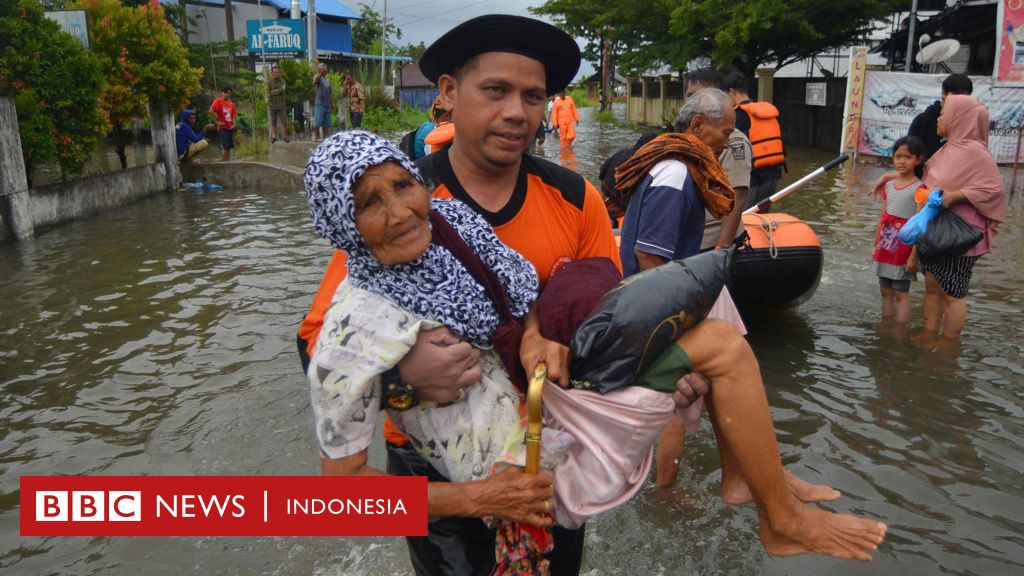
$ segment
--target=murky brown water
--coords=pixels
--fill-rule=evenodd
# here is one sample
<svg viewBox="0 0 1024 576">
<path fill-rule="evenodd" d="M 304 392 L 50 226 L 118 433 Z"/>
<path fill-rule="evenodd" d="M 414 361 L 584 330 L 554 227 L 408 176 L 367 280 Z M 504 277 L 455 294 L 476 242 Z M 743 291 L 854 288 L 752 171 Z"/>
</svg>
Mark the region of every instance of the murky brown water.
<svg viewBox="0 0 1024 576">
<path fill-rule="evenodd" d="M 9 574 L 409 574 L 404 545 L 395 538 L 22 538 L 18 536 L 18 477 L 22 475 L 82 474 L 131 475 L 318 474 L 318 465 L 305 384 L 294 351 L 294 334 L 328 259 L 328 246 L 313 233 L 300 191 L 255 194 L 242 190 L 163 196 L 42 233 L 30 243 L 0 246 L 0 571 Z M 671 496 L 648 487 L 628 505 L 589 523 L 585 574 L 1011 574 L 1024 572 L 1024 348 L 1022 304 L 1024 265 L 1015 255 L 1024 240 L 1019 196 L 994 252 L 979 262 L 969 302 L 970 315 L 960 351 L 931 352 L 879 324 L 876 282 L 867 263 L 878 207 L 862 192 L 882 168 L 859 164 L 823 177 L 779 207 L 812 222 L 825 248 L 826 264 L 818 294 L 799 309 L 760 316 L 751 322 L 751 340 L 761 360 L 786 465 L 807 479 L 836 485 L 846 497 L 828 508 L 880 518 L 890 525 L 889 539 L 870 565 L 816 558 L 772 559 L 758 545 L 754 509 L 725 507 L 717 500 L 718 462 L 709 425 L 688 441 L 683 478 Z M 592 180 L 603 157 L 636 138 L 634 131 L 583 122 L 575 150 L 577 168 Z M 827 153 L 795 151 L 789 181 L 831 158 Z M 915 286 L 911 334 L 919 329 L 922 286 Z M 558 143 L 549 142 L 543 154 L 558 159 Z"/>
</svg>

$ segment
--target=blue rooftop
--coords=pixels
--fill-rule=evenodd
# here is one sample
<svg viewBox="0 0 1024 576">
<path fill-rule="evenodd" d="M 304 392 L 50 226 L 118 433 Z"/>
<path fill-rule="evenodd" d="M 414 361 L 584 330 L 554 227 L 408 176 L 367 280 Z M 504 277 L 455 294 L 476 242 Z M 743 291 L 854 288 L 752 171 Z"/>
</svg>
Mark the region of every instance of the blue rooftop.
<svg viewBox="0 0 1024 576">
<path fill-rule="evenodd" d="M 353 20 L 362 20 L 358 14 L 337 0 L 315 0 L 317 16 L 328 16 Z M 290 0 L 263 0 L 263 3 L 274 7 L 281 11 L 289 11 L 291 6 Z M 189 1 L 189 5 L 201 6 L 205 4 L 223 6 L 223 0 L 203 0 L 201 1 Z M 299 0 L 301 12 L 305 14 L 308 8 L 308 0 Z M 179 0 L 159 0 L 161 4 L 172 5 L 179 5 Z M 257 5 L 257 0 L 234 0 L 238 3 Z"/>
<path fill-rule="evenodd" d="M 337 0 L 315 0 L 315 8 L 318 15 L 322 14 L 342 18 L 357 20 L 362 20 L 359 15 Z M 281 10 L 290 10 L 291 5 L 290 0 L 266 0 L 267 3 L 277 6 Z M 308 7 L 308 0 L 299 0 L 301 12 L 306 14 Z"/>
</svg>

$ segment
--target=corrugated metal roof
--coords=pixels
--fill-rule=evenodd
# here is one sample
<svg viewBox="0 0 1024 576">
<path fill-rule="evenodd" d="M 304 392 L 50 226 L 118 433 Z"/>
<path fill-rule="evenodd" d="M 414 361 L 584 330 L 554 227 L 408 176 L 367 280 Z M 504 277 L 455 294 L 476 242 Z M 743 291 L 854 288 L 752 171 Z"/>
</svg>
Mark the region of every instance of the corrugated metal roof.
<svg viewBox="0 0 1024 576">
<path fill-rule="evenodd" d="M 353 20 L 362 20 L 358 14 L 337 0 L 314 0 L 317 16 L 328 16 Z M 262 0 L 262 4 L 272 6 L 281 11 L 289 11 L 291 6 L 290 0 Z M 189 5 L 199 6 L 206 5 L 223 6 L 224 0 L 202 0 L 200 1 L 188 1 Z M 234 4 L 243 4 L 258 5 L 257 0 L 234 0 Z M 300 9 L 303 14 L 307 13 L 308 0 L 300 0 Z M 172 5 L 178 5 L 180 0 L 159 0 L 161 4 Z"/>
</svg>

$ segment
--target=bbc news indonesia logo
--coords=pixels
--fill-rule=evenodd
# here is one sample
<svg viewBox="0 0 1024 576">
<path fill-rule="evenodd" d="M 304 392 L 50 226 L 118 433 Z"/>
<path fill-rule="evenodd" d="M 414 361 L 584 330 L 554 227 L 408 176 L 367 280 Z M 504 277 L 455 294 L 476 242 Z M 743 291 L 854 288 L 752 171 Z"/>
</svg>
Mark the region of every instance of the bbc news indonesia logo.
<svg viewBox="0 0 1024 576">
<path fill-rule="evenodd" d="M 155 477 L 92 476 L 88 477 L 21 477 L 20 508 L 20 533 L 25 536 L 425 536 L 427 531 L 427 479 L 423 477 Z"/>
</svg>

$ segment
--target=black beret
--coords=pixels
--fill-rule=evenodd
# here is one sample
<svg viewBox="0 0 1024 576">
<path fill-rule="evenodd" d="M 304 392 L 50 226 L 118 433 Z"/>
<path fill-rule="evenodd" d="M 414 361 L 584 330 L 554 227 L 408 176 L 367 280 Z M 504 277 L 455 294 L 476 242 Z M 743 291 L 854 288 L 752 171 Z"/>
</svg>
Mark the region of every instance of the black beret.
<svg viewBox="0 0 1024 576">
<path fill-rule="evenodd" d="M 440 75 L 451 74 L 472 57 L 489 52 L 508 52 L 525 56 L 543 63 L 546 73 L 546 88 L 549 95 L 559 93 L 574 79 L 581 62 L 581 53 L 574 39 L 559 28 L 542 21 L 520 16 L 495 14 L 481 16 L 462 23 L 445 34 L 426 49 L 419 63 L 420 70 L 428 80 L 436 84 Z"/>
</svg>

